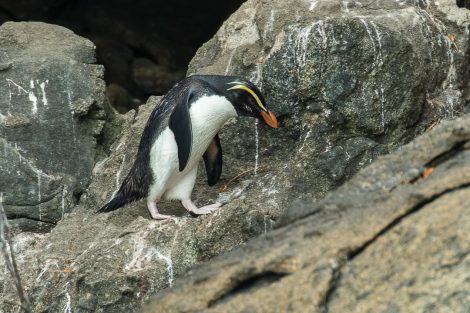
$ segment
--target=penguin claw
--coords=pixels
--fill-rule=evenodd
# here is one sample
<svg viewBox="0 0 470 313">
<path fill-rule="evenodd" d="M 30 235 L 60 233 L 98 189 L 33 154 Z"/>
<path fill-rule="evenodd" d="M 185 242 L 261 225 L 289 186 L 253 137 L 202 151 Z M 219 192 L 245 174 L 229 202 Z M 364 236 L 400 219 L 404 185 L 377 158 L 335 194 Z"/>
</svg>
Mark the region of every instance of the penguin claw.
<svg viewBox="0 0 470 313">
<path fill-rule="evenodd" d="M 197 215 L 204 215 L 209 214 L 220 208 L 223 205 L 220 203 L 216 203 L 204 206 L 200 208 L 196 208 L 198 207 L 189 199 L 182 201 L 182 205 L 192 214 Z"/>
<path fill-rule="evenodd" d="M 153 215 L 151 215 L 153 219 L 158 220 L 174 220 L 176 223 L 176 217 L 171 215 L 167 215 L 158 213 L 159 214 Z"/>
</svg>

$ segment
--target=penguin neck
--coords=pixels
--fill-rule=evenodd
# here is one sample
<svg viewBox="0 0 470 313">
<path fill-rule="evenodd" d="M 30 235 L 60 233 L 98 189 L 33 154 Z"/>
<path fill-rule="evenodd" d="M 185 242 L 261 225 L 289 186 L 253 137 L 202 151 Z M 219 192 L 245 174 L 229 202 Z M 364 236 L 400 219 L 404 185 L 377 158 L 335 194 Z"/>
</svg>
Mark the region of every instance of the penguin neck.
<svg viewBox="0 0 470 313">
<path fill-rule="evenodd" d="M 226 97 L 217 95 L 212 95 L 201 97 L 191 104 L 190 109 L 190 116 L 192 125 L 193 137 L 198 132 L 207 132 L 213 138 L 226 122 L 230 119 L 237 116 L 236 110 L 231 103 Z"/>
</svg>

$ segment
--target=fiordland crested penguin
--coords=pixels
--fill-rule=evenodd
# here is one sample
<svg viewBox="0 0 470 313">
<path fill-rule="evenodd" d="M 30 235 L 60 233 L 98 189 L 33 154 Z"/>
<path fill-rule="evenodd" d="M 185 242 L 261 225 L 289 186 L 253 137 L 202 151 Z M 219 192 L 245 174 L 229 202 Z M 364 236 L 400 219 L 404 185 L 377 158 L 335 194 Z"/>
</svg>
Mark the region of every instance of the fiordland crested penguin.
<svg viewBox="0 0 470 313">
<path fill-rule="evenodd" d="M 115 210 L 127 203 L 146 197 L 148 209 L 153 219 L 165 219 L 173 216 L 160 214 L 155 203 L 160 199 L 179 199 L 185 208 L 196 215 L 207 214 L 221 207 L 219 202 L 199 208 L 191 201 L 191 195 L 196 179 L 198 163 L 203 157 L 210 187 L 220 179 L 222 164 L 222 152 L 218 132 L 228 120 L 239 115 L 261 118 L 271 127 L 278 128 L 278 122 L 274 114 L 267 110 L 265 101 L 259 89 L 251 82 L 238 77 L 211 75 L 193 75 L 176 84 L 161 100 L 160 104 L 154 108 L 143 131 L 135 162 L 113 199 L 112 199 L 97 212 L 107 212 Z"/>
</svg>

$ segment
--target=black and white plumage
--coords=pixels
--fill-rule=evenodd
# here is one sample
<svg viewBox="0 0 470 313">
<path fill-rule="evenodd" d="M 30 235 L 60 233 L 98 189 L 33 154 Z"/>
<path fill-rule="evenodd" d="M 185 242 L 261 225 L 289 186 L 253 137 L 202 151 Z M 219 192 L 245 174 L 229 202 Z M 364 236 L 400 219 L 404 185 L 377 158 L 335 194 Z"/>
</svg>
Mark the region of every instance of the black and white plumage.
<svg viewBox="0 0 470 313">
<path fill-rule="evenodd" d="M 198 162 L 204 158 L 209 185 L 213 185 L 219 180 L 222 168 L 222 152 L 218 132 L 229 119 L 238 115 L 260 117 L 271 127 L 275 128 L 279 125 L 274 114 L 266 109 L 265 101 L 259 89 L 252 83 L 239 77 L 210 75 L 195 75 L 187 78 L 175 85 L 162 99 L 152 112 L 142 134 L 135 162 L 114 198 L 97 212 L 108 212 L 116 209 L 127 203 L 146 197 L 148 208 L 153 219 L 162 219 L 172 217 L 158 213 L 156 202 L 161 199 L 179 199 L 187 210 L 196 214 L 207 214 L 222 206 L 218 203 L 198 208 L 191 200 L 191 195 L 196 179 Z"/>
</svg>

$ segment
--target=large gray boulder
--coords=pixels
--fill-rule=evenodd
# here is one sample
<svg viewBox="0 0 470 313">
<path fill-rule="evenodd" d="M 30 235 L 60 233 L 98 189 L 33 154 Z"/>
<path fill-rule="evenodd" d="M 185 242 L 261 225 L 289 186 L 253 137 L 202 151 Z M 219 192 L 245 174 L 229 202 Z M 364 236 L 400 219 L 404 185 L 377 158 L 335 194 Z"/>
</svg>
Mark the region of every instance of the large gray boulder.
<svg viewBox="0 0 470 313">
<path fill-rule="evenodd" d="M 40 23 L 17 23 L 7 22 L 0 27 L 0 140 L 0 192 L 3 192 L 5 209 L 12 222 L 22 229 L 39 231 L 50 229 L 74 204 L 90 183 L 91 173 L 95 163 L 96 145 L 96 138 L 101 132 L 105 116 L 103 109 L 104 94 L 103 67 L 94 64 L 94 44 L 62 27 Z"/>
<path fill-rule="evenodd" d="M 73 311 L 94 312 L 133 312 L 157 291 L 172 285 L 177 277 L 186 272 L 196 263 L 207 260 L 221 253 L 229 250 L 270 229 L 272 225 L 270 218 L 257 208 L 256 201 L 260 202 L 259 198 L 244 202 L 239 190 L 230 190 L 219 195 L 218 188 L 208 187 L 204 177 L 200 175 L 194 194 L 196 203 L 203 205 L 218 198 L 224 202 L 230 202 L 214 215 L 192 218 L 178 202 L 160 201 L 159 207 L 163 213 L 175 215 L 176 219 L 164 221 L 151 220 L 144 200 L 132 203 L 112 213 L 96 215 L 95 211 L 112 197 L 132 165 L 144 126 L 153 108 L 158 104 L 159 98 L 151 97 L 146 105 L 141 106 L 138 112 L 131 111 L 124 116 L 121 136 L 111 147 L 110 156 L 97 163 L 93 171 L 93 180 L 77 207 L 65 216 L 50 233 L 44 235 L 24 233 L 15 236 L 14 245 L 24 286 L 31 298 L 33 312 L 58 312 L 69 306 Z M 12 280 L 0 257 L 0 303 L 6 300 L 14 303 L 15 297 Z M 2 312 L 14 312 L 15 305 L 4 305 Z"/>
<path fill-rule="evenodd" d="M 468 200 L 470 195 L 470 114 L 457 120 L 445 122 L 392 154 L 380 158 L 373 164 L 358 173 L 355 177 L 322 200 L 303 209 L 290 212 L 276 229 L 232 251 L 194 268 L 171 288 L 159 293 L 145 311 L 149 313 L 166 312 L 224 312 L 228 313 L 243 312 L 259 313 L 290 312 L 467 312 L 470 305 L 470 220 Z"/>
<path fill-rule="evenodd" d="M 451 10 L 449 1 L 440 1 L 442 7 L 417 5 L 407 2 L 373 1 L 296 1 L 287 3 L 279 1 L 249 1 L 227 21 L 213 40 L 203 46 L 192 63 L 190 72 L 239 74 L 252 79 L 264 88 L 272 108 L 280 114 L 281 128 L 274 130 L 250 119 L 233 121 L 222 130 L 221 137 L 224 154 L 224 169 L 221 181 L 216 187 L 207 187 L 202 170 L 193 193 L 199 206 L 218 199 L 227 204 L 216 214 L 191 219 L 177 202 L 160 202 L 162 212 L 178 216 L 176 220 L 156 221 L 150 220 L 144 201 L 135 202 L 109 214 L 97 215 L 93 212 L 111 198 L 132 164 L 143 127 L 158 98 L 150 98 L 146 105 L 125 115 L 119 138 L 109 147 L 109 156 L 96 163 L 90 184 L 75 210 L 69 214 L 48 234 L 20 234 L 13 239 L 24 285 L 32 300 L 34 312 L 59 311 L 133 312 L 156 292 L 174 284 L 176 277 L 183 275 L 196 264 L 228 251 L 269 230 L 274 219 L 287 209 L 290 213 L 283 218 L 284 224 L 320 210 L 322 206 L 312 205 L 312 199 L 319 199 L 376 158 L 415 136 L 436 120 L 463 111 L 468 82 L 460 80 L 467 69 L 468 20 L 462 10 Z M 399 187 L 403 179 L 418 178 L 427 160 L 446 150 L 454 141 L 446 137 L 441 148 L 434 149 L 416 164 L 412 162 L 402 168 L 392 163 L 387 171 L 370 170 L 349 185 L 351 192 L 332 195 L 323 205 L 337 205 L 333 200 L 338 196 L 337 210 L 314 223 L 314 228 L 340 221 L 343 226 L 331 233 L 330 240 L 313 242 L 329 251 L 348 224 L 351 228 L 331 249 L 363 245 L 394 219 L 382 211 L 366 210 L 368 219 L 356 224 L 358 215 L 339 220 L 344 209 L 365 197 L 360 188 L 372 189 L 370 197 L 381 197 L 380 188 L 389 186 L 393 190 Z M 265 284 L 264 276 L 257 276 L 258 262 L 251 257 L 239 275 L 227 272 L 230 283 L 206 297 L 209 286 L 201 292 L 201 310 L 208 303 L 216 307 L 232 295 L 227 290 L 241 291 L 251 282 Z M 15 298 L 8 273 L 4 270 L 0 272 L 0 298 L 12 302 Z M 268 273 L 267 282 L 281 278 L 276 267 L 296 268 L 297 259 L 291 263 L 288 256 L 277 263 L 271 259 L 274 270 Z M 323 255 L 308 242 L 302 249 L 324 259 L 330 254 Z M 197 283 L 212 283 L 210 271 L 197 278 Z M 175 305 L 164 294 L 161 307 Z M 16 311 L 15 305 L 5 305 L 4 312 Z M 314 231 L 306 235 L 307 239 L 321 237 Z M 326 270 L 324 286 L 331 280 L 326 266 Z M 391 216 L 401 212 L 399 208 L 393 207 Z M 303 225 L 295 224 L 296 231 L 301 233 Z M 191 299 L 197 302 L 197 295 L 191 292 Z M 229 182 L 224 193 L 218 190 Z M 429 148 L 418 144 L 420 152 Z M 284 252 L 282 247 L 272 255 Z"/>
<path fill-rule="evenodd" d="M 262 88 L 272 109 L 280 115 L 281 125 L 280 130 L 267 132 L 259 126 L 259 151 L 255 143 L 258 139 L 254 123 L 247 121 L 234 125 L 227 132 L 234 143 L 226 149 L 244 164 L 254 164 L 254 159 L 259 160 L 260 167 L 267 166 L 269 175 L 259 175 L 251 196 L 261 189 L 269 190 L 273 205 L 281 208 L 301 198 L 307 201 L 320 198 L 328 191 L 342 184 L 355 173 L 378 156 L 388 152 L 408 141 L 439 119 L 455 117 L 466 109 L 464 104 L 469 101 L 468 68 L 469 11 L 457 7 L 454 1 L 398 1 L 381 0 L 349 1 L 324 0 L 264 1 L 246 1 L 223 25 L 214 37 L 200 48 L 190 64 L 189 73 L 236 74 L 250 78 Z M 288 196 L 280 190 L 290 190 Z"/>
</svg>

